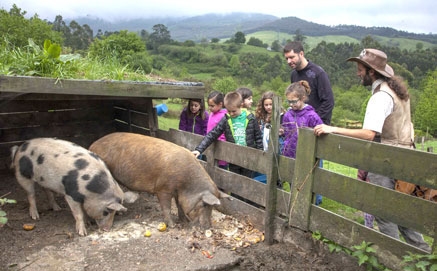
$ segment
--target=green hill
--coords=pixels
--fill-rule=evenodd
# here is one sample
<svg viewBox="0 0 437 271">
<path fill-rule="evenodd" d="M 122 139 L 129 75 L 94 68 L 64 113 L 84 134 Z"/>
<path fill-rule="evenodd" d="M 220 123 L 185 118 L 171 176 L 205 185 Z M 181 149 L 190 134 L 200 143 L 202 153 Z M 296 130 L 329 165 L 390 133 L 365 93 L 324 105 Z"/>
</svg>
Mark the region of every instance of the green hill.
<svg viewBox="0 0 437 271">
<path fill-rule="evenodd" d="M 338 35 L 343 35 L 358 39 L 360 40 L 369 35 L 374 36 L 381 36 L 391 38 L 407 38 L 437 44 L 437 34 L 420 34 L 397 30 L 389 27 L 367 27 L 352 25 L 346 25 L 328 26 L 306 21 L 295 17 L 286 17 L 265 24 L 261 26 L 245 31 L 248 34 L 260 31 L 270 31 L 286 33 L 293 35 L 298 31 L 305 36 L 315 36 Z"/>
<path fill-rule="evenodd" d="M 96 34 L 99 29 L 103 32 L 108 31 L 114 31 L 127 30 L 139 33 L 142 29 L 151 32 L 153 25 L 160 24 L 164 24 L 170 32 L 172 39 L 179 41 L 191 40 L 199 43 L 203 39 L 210 39 L 214 38 L 227 39 L 239 31 L 243 32 L 249 38 L 253 35 L 257 35 L 263 33 L 262 35 L 271 35 L 266 33 L 273 33 L 274 38 L 266 37 L 260 37 L 260 39 L 269 44 L 273 41 L 278 39 L 279 41 L 291 39 L 298 29 L 302 35 L 308 37 L 307 43 L 311 46 L 318 41 L 324 40 L 329 41 L 349 42 L 358 41 L 369 35 L 373 37 L 384 37 L 388 40 L 380 39 L 389 44 L 396 46 L 401 44 L 407 48 L 414 48 L 419 41 L 423 43 L 424 48 L 432 47 L 431 43 L 437 45 L 437 34 L 419 34 L 402 31 L 387 27 L 366 27 L 350 25 L 327 26 L 310 22 L 294 17 L 279 18 L 271 15 L 252 13 L 232 13 L 228 14 L 206 14 L 201 16 L 189 17 L 181 17 L 149 18 L 135 19 L 116 22 L 109 22 L 96 18 L 84 17 L 75 19 L 76 23 L 89 25 Z M 315 38 L 314 42 L 311 38 Z"/>
<path fill-rule="evenodd" d="M 379 36 L 373 36 L 372 34 L 372 38 L 380 43 L 381 45 L 393 47 L 398 47 L 402 50 L 416 50 L 418 43 L 422 44 L 423 49 L 433 48 L 437 48 L 437 44 L 432 43 L 408 38 L 394 38 Z M 312 36 L 307 36 L 303 35 L 306 37 L 305 42 L 310 50 L 317 46 L 320 42 L 324 41 L 327 43 L 332 43 L 336 44 L 343 43 L 358 43 L 362 42 L 359 39 L 344 35 L 334 35 Z M 260 31 L 252 33 L 246 35 L 246 40 L 248 40 L 252 37 L 257 38 L 270 45 L 276 40 L 283 44 L 288 40 L 292 40 L 294 35 L 282 32 L 268 31 Z"/>
</svg>

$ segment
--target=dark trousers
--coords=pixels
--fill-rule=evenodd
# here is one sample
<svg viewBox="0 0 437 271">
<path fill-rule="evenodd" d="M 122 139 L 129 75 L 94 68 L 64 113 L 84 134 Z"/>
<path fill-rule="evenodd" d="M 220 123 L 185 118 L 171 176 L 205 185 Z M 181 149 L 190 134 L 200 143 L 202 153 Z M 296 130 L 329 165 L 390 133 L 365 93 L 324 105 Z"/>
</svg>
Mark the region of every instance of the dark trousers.
<svg viewBox="0 0 437 271">
<path fill-rule="evenodd" d="M 253 178 L 254 172 L 251 170 L 232 164 L 229 164 L 229 171 L 245 176 L 251 178 Z"/>
</svg>

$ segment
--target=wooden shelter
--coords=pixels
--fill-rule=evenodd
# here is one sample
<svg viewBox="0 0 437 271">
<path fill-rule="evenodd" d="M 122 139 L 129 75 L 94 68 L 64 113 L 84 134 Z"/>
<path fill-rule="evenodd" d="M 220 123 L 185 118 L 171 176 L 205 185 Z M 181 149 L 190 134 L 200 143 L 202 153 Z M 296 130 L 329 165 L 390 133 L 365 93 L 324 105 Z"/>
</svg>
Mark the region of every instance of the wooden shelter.
<svg viewBox="0 0 437 271">
<path fill-rule="evenodd" d="M 114 81 L 66 80 L 34 77 L 12 76 L 6 76 L 0 75 L 0 171 L 9 168 L 10 154 L 10 147 L 25 140 L 38 137 L 56 137 L 74 142 L 86 148 L 94 141 L 102 136 L 115 131 L 129 131 L 154 136 L 158 128 L 158 122 L 156 110 L 153 103 L 153 99 L 182 98 L 204 98 L 205 90 L 203 83 L 191 82 L 148 82 Z"/>
</svg>

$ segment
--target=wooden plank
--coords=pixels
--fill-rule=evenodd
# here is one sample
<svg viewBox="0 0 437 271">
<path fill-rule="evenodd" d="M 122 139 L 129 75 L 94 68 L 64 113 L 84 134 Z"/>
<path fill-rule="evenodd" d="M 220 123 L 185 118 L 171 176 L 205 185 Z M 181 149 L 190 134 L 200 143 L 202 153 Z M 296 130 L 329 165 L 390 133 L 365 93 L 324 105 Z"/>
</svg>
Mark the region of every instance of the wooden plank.
<svg viewBox="0 0 437 271">
<path fill-rule="evenodd" d="M 394 178 L 403 180 L 432 188 L 437 189 L 437 159 L 437 154 L 428 153 L 416 150 L 401 148 L 352 138 L 338 135 L 329 134 L 318 138 L 317 156 L 326 160 L 353 167 L 358 168 Z"/>
<path fill-rule="evenodd" d="M 32 126 L 16 128 L 6 129 L 2 130 L 2 134 L 0 137 L 0 141 L 5 142 L 17 141 L 21 141 L 30 139 L 38 137 L 56 137 L 60 138 L 65 137 L 78 137 L 83 135 L 92 134 L 98 134 L 107 133 L 110 131 L 114 131 L 113 122 L 111 119 L 111 121 L 101 122 L 82 122 L 68 123 L 64 125 L 50 125 Z"/>
<path fill-rule="evenodd" d="M 351 207 L 389 220 L 395 223 L 415 230 L 433 237 L 436 233 L 437 212 L 436 211 L 437 203 L 425 200 L 382 187 L 351 178 L 321 169 L 315 169 L 314 184 L 314 192 Z"/>
<path fill-rule="evenodd" d="M 132 125 L 131 130 L 131 132 L 145 135 L 150 136 L 151 136 L 151 132 L 150 130 L 143 127 L 139 127 L 134 125 Z"/>
<path fill-rule="evenodd" d="M 264 211 L 251 205 L 232 197 L 221 200 L 221 206 L 216 209 L 226 214 L 235 216 L 246 221 L 251 223 L 259 228 L 263 229 L 264 225 Z"/>
<path fill-rule="evenodd" d="M 276 215 L 282 217 L 289 217 L 290 207 L 291 194 L 281 189 L 278 189 L 277 192 L 277 202 Z"/>
<path fill-rule="evenodd" d="M 221 189 L 233 192 L 258 204 L 264 206 L 265 198 L 262 196 L 265 192 L 265 184 L 260 183 L 247 178 L 219 168 L 214 166 L 212 169 L 206 168 L 211 177 Z M 165 137 L 165 139 L 178 145 L 186 147 L 191 150 L 193 150 L 201 140 L 203 137 L 189 133 L 172 129 L 167 132 L 159 131 L 160 135 L 159 138 Z M 217 141 L 210 146 L 207 150 L 214 149 L 214 154 L 213 158 L 220 159 L 223 157 L 229 157 L 229 153 L 235 153 L 235 147 L 240 147 L 244 151 L 248 149 L 228 142 Z M 278 191 L 278 208 L 277 213 L 283 215 L 288 215 L 290 194 L 283 191 Z M 265 160 L 258 158 L 257 164 L 261 164 L 263 165 L 262 169 L 266 169 Z M 285 157 L 281 158 L 284 162 L 288 161 L 294 165 L 294 160 Z M 194 137 L 194 142 L 189 142 L 190 137 Z M 210 161 L 211 156 L 208 156 L 208 161 Z M 225 154 L 227 152 L 227 156 L 220 156 Z M 228 181 L 232 179 L 232 183 Z M 228 158 L 227 160 L 233 160 Z M 290 168 L 288 165 L 286 168 Z M 251 186 L 255 186 L 252 189 Z"/>
<path fill-rule="evenodd" d="M 216 141 L 214 144 L 216 145 L 214 153 L 214 159 L 222 160 L 227 161 L 231 163 L 254 171 L 263 173 L 267 173 L 269 168 L 269 164 L 270 163 L 266 162 L 271 160 L 271 154 L 263 151 L 252 148 L 237 145 L 233 143 L 226 142 L 220 141 Z"/>
<path fill-rule="evenodd" d="M 186 148 L 190 150 L 194 150 L 196 146 L 200 143 L 203 138 L 203 136 L 198 135 L 191 133 L 174 129 L 170 129 L 169 131 L 169 135 L 170 141 L 178 145 Z"/>
<path fill-rule="evenodd" d="M 149 121 L 149 115 L 146 113 L 136 111 L 124 108 L 123 108 L 118 107 L 114 108 L 114 119 L 116 119 L 124 122 L 130 124 L 135 125 L 139 127 L 143 127 L 149 129 L 150 122 Z"/>
<path fill-rule="evenodd" d="M 0 92 L 37 93 L 85 95 L 119 96 L 128 97 L 172 98 L 204 98 L 205 90 L 203 83 L 197 82 L 145 82 L 123 81 L 102 81 L 88 80 L 66 79 L 61 80 L 57 79 L 36 77 L 18 76 L 8 76 L 0 75 Z"/>
<path fill-rule="evenodd" d="M 90 95 L 71 94 L 53 93 L 41 93 L 25 92 L 27 93 L 19 92 L 0 92 L 0 101 L 13 101 L 11 100 L 19 101 L 30 101 L 28 100 L 37 101 L 54 101 L 59 100 L 80 101 L 103 100 L 113 100 L 115 99 L 120 100 L 127 99 L 131 99 L 131 97 L 126 97 L 118 96 L 116 97 L 112 96 Z"/>
<path fill-rule="evenodd" d="M 114 107 L 114 118 L 122 121 L 130 125 L 134 125 L 138 127 L 142 127 L 148 130 L 151 135 L 155 133 L 158 128 L 158 122 L 156 114 L 156 109 L 153 108 L 153 104 L 151 99 L 142 99 L 141 103 L 136 103 L 132 101 L 123 104 L 123 106 L 119 106 Z"/>
<path fill-rule="evenodd" d="M 0 123 L 4 123 L 6 126 L 0 128 L 11 128 L 28 126 L 62 124 L 71 122 L 86 121 L 96 121 L 98 122 L 109 121 L 113 119 L 113 112 L 111 107 L 103 107 L 95 108 L 90 108 L 53 110 L 42 112 L 35 111 L 19 113 L 1 114 L 0 112 Z"/>
<path fill-rule="evenodd" d="M 291 200 L 290 207 L 289 224 L 304 230 L 308 230 L 310 217 L 309 218 L 312 198 L 312 186 L 314 174 L 313 172 L 319 163 L 315 158 L 316 148 L 316 138 L 309 133 L 309 130 L 300 129 L 296 157 L 298 157 L 295 162 L 294 174 L 291 189 Z"/>
<path fill-rule="evenodd" d="M 225 214 L 234 216 L 238 219 L 252 224 L 253 226 L 262 231 L 265 231 L 264 224 L 264 217 L 265 211 L 232 197 L 221 200 L 221 205 L 215 208 L 219 211 Z M 275 224 L 274 228 L 275 230 L 274 235 L 275 233 L 274 239 L 280 242 L 283 241 L 284 235 L 287 229 L 283 227 L 286 223 L 283 218 L 275 217 Z"/>
<path fill-rule="evenodd" d="M 19 145 L 21 143 L 19 142 L 5 142 L 0 140 L 0 171 L 12 171 L 10 170 L 11 160 L 11 155 L 10 148 L 15 145 Z"/>
<path fill-rule="evenodd" d="M 10 148 L 15 145 L 21 144 L 22 141 L 7 142 L 1 141 L 0 142 L 0 159 L 11 156 L 10 155 Z"/>
<path fill-rule="evenodd" d="M 278 176 L 280 180 L 289 182 L 290 183 L 292 182 L 292 178 L 294 173 L 295 163 L 295 159 L 294 159 L 280 155 L 278 159 L 279 164 L 278 169 L 279 167 L 279 176 Z"/>
<path fill-rule="evenodd" d="M 275 224 L 275 220 L 277 209 L 277 182 L 279 177 L 278 170 L 279 144 L 279 126 L 280 128 L 281 101 L 278 96 L 273 97 L 272 124 L 270 131 L 269 139 L 271 144 L 268 149 L 269 158 L 266 163 L 270 169 L 267 172 L 267 184 L 265 194 L 266 199 L 265 228 L 265 240 L 268 245 L 273 244 L 274 238 Z"/>
<path fill-rule="evenodd" d="M 29 100 L 21 101 L 17 100 L 7 101 L 0 101 L 0 113 L 24 112 L 31 111 L 46 112 L 50 110 L 71 109 L 87 108 L 98 107 L 110 106 L 113 102 L 110 100 L 103 101 L 99 100 Z"/>
<path fill-rule="evenodd" d="M 159 129 L 156 133 L 156 137 L 164 140 L 170 141 L 170 133 L 168 131 Z"/>
<path fill-rule="evenodd" d="M 142 119 L 147 121 L 147 124 L 145 124 L 145 127 L 148 127 L 150 132 L 151 137 L 152 136 L 156 136 L 156 134 L 155 134 L 158 129 L 159 124 L 158 123 L 157 115 L 156 110 L 153 106 L 153 102 L 152 99 L 147 99 L 146 104 L 146 110 L 148 118 L 144 118 Z"/>
<path fill-rule="evenodd" d="M 376 254 L 378 258 L 379 262 L 394 270 L 401 270 L 399 265 L 403 256 L 407 255 L 407 251 L 417 254 L 423 254 L 425 252 L 415 247 L 375 231 L 348 219 L 346 219 L 322 208 L 313 205 L 311 209 L 311 217 L 309 229 L 313 232 L 318 231 L 326 238 L 347 248 L 351 248 L 355 245 L 359 245 L 363 241 L 370 242 L 376 245 L 372 247 L 377 250 Z"/>
<path fill-rule="evenodd" d="M 135 111 L 131 111 L 131 123 L 137 126 L 146 128 L 150 130 L 153 126 L 153 121 L 151 125 L 150 119 L 151 120 L 152 119 L 149 114 L 141 112 Z"/>
<path fill-rule="evenodd" d="M 208 173 L 220 189 L 221 189 L 227 192 L 230 192 L 257 204 L 260 206 L 265 206 L 265 184 L 259 182 L 241 175 L 216 167 L 212 169 L 208 168 Z"/>
<path fill-rule="evenodd" d="M 252 148 L 237 145 L 233 143 L 220 141 L 216 141 L 207 148 L 209 149 L 213 149 L 213 159 L 222 160 L 259 172 L 267 172 L 269 167 L 266 163 L 270 159 L 268 153 Z M 171 129 L 169 131 L 171 134 L 172 142 L 184 147 L 190 150 L 194 150 L 200 143 L 203 138 L 203 136 L 196 135 L 188 132 Z"/>
<path fill-rule="evenodd" d="M 118 132 L 125 132 L 136 133 L 145 135 L 150 136 L 150 130 L 144 127 L 137 126 L 133 124 L 129 124 L 125 122 L 116 120 L 114 123 L 115 130 Z"/>
</svg>

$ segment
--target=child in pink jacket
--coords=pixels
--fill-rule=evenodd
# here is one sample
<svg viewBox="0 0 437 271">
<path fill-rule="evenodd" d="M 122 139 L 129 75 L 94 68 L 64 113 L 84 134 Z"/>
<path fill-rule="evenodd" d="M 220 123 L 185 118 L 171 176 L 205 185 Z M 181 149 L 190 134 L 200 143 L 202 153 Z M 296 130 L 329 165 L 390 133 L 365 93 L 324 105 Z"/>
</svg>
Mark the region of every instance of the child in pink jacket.
<svg viewBox="0 0 437 271">
<path fill-rule="evenodd" d="M 207 125 L 207 133 L 209 133 L 219 122 L 225 115 L 227 111 L 224 107 L 224 96 L 221 92 L 217 91 L 213 91 L 208 95 L 208 99 L 207 100 L 210 113 Z M 225 161 L 219 160 L 218 163 L 219 167 L 225 169 L 229 168 L 228 167 L 228 163 Z M 223 134 L 217 139 L 222 141 L 226 141 L 224 134 Z"/>
</svg>

